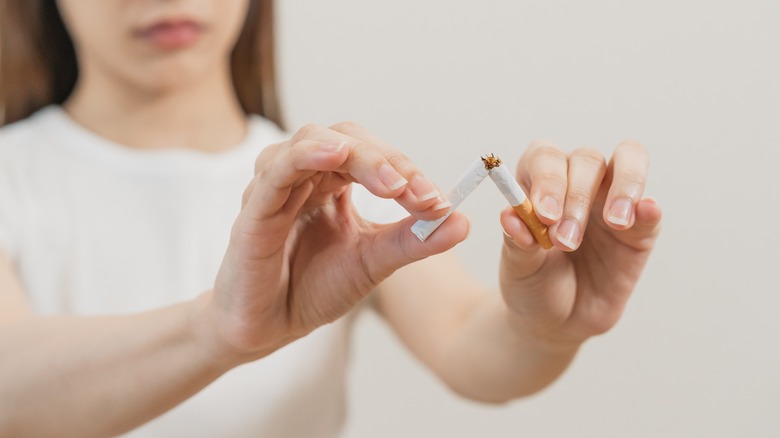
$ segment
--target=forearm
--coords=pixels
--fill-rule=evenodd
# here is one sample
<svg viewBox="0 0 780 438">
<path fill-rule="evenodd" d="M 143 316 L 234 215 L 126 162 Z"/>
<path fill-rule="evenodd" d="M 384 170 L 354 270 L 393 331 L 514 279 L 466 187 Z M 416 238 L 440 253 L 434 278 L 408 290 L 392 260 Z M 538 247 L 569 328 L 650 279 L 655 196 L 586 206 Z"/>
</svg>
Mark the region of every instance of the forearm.
<svg viewBox="0 0 780 438">
<path fill-rule="evenodd" d="M 378 310 L 408 347 L 449 386 L 465 397 L 488 402 L 501 402 L 531 394 L 543 388 L 556 379 L 567 367 L 576 353 L 577 344 L 563 345 L 559 342 L 542 343 L 539 336 L 533 336 L 524 326 L 522 316 L 511 312 L 500 293 L 492 293 L 466 274 L 467 270 L 454 255 L 445 254 L 406 267 L 384 282 L 374 302 Z"/>
<path fill-rule="evenodd" d="M 446 337 L 433 367 L 443 380 L 458 393 L 473 399 L 489 402 L 502 402 L 532 394 L 546 387 L 560 376 L 570 364 L 578 350 L 576 345 L 561 346 L 542 342 L 523 329 L 518 322 L 518 315 L 512 314 L 498 293 L 493 294 L 485 293 L 472 309 Z"/>
<path fill-rule="evenodd" d="M 0 329 L 0 436 L 101 436 L 118 434 L 142 424 L 170 409 L 197 392 L 236 364 L 218 358 L 216 344 L 210 343 L 207 331 L 197 316 L 202 303 L 202 299 L 150 312 L 126 316 L 98 317 L 61 316 L 28 318 Z"/>
</svg>

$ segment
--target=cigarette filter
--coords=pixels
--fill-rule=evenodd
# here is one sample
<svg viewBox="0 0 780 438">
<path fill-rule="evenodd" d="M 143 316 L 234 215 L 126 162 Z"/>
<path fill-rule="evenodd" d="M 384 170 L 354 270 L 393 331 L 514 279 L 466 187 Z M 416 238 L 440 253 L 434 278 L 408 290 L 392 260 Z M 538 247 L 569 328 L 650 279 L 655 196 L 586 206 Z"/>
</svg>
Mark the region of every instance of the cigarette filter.
<svg viewBox="0 0 780 438">
<path fill-rule="evenodd" d="M 482 158 L 473 164 L 450 192 L 448 198 L 452 205 L 446 215 L 436 220 L 430 221 L 417 221 L 410 230 L 422 241 L 426 240 L 450 215 L 477 186 L 489 175 L 513 208 L 516 213 L 527 226 L 535 238 L 543 248 L 548 249 L 553 247 L 548 232 L 548 228 L 539 220 L 534 211 L 531 203 L 514 177 L 498 157 L 491 154 Z"/>
<path fill-rule="evenodd" d="M 430 221 L 419 220 L 412 226 L 411 231 L 419 240 L 424 241 L 448 218 L 471 192 L 487 177 L 489 170 L 481 159 L 475 162 L 463 176 L 452 190 L 448 193 L 448 200 L 452 205 L 446 215 L 438 219 Z"/>
<path fill-rule="evenodd" d="M 513 208 L 516 213 L 527 226 L 535 238 L 543 248 L 548 249 L 553 246 L 548 233 L 548 228 L 538 218 L 535 213 L 531 202 L 527 197 L 514 177 L 498 157 L 491 155 L 482 159 L 485 166 L 490 169 L 489 175 L 501 192 L 505 197 Z"/>
</svg>

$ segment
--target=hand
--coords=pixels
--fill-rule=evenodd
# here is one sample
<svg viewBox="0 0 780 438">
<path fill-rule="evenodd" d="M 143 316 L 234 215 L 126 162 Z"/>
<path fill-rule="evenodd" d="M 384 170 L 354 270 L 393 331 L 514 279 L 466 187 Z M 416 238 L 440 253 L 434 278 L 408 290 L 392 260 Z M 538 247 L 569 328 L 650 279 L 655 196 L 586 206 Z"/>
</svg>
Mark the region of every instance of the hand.
<svg viewBox="0 0 780 438">
<path fill-rule="evenodd" d="M 256 161 L 256 175 L 245 191 L 242 209 L 233 226 L 230 243 L 207 306 L 218 338 L 230 351 L 257 358 L 265 355 L 348 312 L 380 282 L 400 267 L 419 259 L 448 250 L 466 237 L 468 224 L 463 216 L 455 215 L 430 240 L 420 243 L 409 230 L 415 220 L 439 218 L 447 212 L 449 205 L 409 159 L 351 122 L 328 128 L 307 125 L 288 141 L 266 148 Z M 350 188 L 353 181 L 363 185 L 374 195 L 394 199 L 410 213 L 411 217 L 393 224 L 379 225 L 367 222 L 356 213 L 350 200 Z"/>
<path fill-rule="evenodd" d="M 500 279 L 502 293 L 517 325 L 522 329 L 547 345 L 575 347 L 589 337 L 605 332 L 616 323 L 641 274 L 660 229 L 661 211 L 653 199 L 642 199 L 645 186 L 648 158 L 644 147 L 635 142 L 623 142 L 617 148 L 608 165 L 600 153 L 590 149 L 580 149 L 567 155 L 549 142 L 536 142 L 527 149 L 519 162 L 517 176 L 530 198 L 541 221 L 548 225 L 554 248 L 547 251 L 541 249 L 525 226 L 510 208 L 502 212 L 501 223 L 507 235 L 502 252 Z"/>
</svg>

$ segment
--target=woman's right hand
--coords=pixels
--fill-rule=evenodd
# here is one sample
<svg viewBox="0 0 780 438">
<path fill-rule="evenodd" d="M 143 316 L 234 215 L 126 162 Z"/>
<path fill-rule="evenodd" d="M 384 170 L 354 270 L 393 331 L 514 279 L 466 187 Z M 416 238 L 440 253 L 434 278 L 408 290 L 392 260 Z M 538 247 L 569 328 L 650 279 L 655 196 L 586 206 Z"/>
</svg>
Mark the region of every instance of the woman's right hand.
<svg viewBox="0 0 780 438">
<path fill-rule="evenodd" d="M 404 265 L 450 249 L 466 237 L 468 226 L 466 218 L 455 213 L 423 244 L 409 230 L 417 219 L 434 219 L 445 215 L 449 205 L 409 159 L 353 123 L 343 123 L 330 128 L 305 126 L 288 141 L 267 147 L 257 159 L 255 177 L 245 191 L 242 209 L 232 229 L 230 242 L 212 292 L 203 296 L 203 308 L 223 352 L 235 353 L 244 360 L 257 359 L 344 315 L 385 278 Z M 353 182 L 360 183 L 376 196 L 394 199 L 412 215 L 396 223 L 379 225 L 363 220 L 356 212 L 350 200 L 350 187 Z"/>
</svg>

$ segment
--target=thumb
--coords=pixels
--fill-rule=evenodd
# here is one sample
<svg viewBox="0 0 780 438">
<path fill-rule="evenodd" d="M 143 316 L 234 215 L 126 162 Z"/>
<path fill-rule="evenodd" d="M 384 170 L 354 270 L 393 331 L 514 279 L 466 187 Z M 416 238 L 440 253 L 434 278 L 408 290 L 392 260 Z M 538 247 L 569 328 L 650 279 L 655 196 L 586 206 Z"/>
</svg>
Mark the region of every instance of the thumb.
<svg viewBox="0 0 780 438">
<path fill-rule="evenodd" d="M 436 254 L 442 253 L 452 248 L 464 240 L 468 236 L 469 223 L 465 215 L 455 212 L 423 243 L 411 232 L 411 227 L 418 219 L 414 217 L 410 217 L 395 223 L 383 225 L 376 225 L 371 244 L 368 248 L 364 258 L 367 272 L 374 279 L 384 279 L 403 266 Z"/>
<path fill-rule="evenodd" d="M 527 226 L 514 211 L 510 206 L 501 212 L 500 220 L 505 236 L 502 252 L 503 265 L 507 266 L 511 266 L 512 277 L 519 280 L 524 279 L 538 272 L 546 260 L 547 252 L 540 246 Z"/>
</svg>

